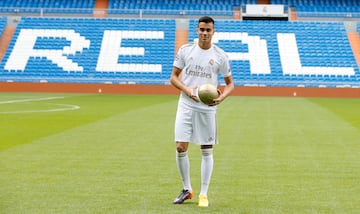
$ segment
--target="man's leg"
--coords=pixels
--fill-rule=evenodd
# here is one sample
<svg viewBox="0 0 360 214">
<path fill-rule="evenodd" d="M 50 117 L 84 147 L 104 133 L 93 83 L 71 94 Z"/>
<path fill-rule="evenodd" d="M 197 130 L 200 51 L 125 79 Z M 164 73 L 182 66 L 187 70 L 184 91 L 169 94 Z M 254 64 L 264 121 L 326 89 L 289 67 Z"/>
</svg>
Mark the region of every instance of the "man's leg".
<svg viewBox="0 0 360 214">
<path fill-rule="evenodd" d="M 179 196 L 175 199 L 173 203 L 176 204 L 180 204 L 184 202 L 185 200 L 190 199 L 193 197 L 193 193 L 191 185 L 190 176 L 190 165 L 187 148 L 188 150 L 188 142 L 177 142 L 176 145 L 177 150 L 176 153 L 176 161 L 183 185 L 183 189 Z"/>
<path fill-rule="evenodd" d="M 210 182 L 213 169 L 213 161 L 214 163 L 213 156 L 213 146 L 211 145 L 202 145 L 201 148 L 202 161 L 201 166 L 201 189 L 199 199 L 199 206 L 204 207 L 208 207 L 208 202 L 207 195 L 208 189 Z"/>
</svg>

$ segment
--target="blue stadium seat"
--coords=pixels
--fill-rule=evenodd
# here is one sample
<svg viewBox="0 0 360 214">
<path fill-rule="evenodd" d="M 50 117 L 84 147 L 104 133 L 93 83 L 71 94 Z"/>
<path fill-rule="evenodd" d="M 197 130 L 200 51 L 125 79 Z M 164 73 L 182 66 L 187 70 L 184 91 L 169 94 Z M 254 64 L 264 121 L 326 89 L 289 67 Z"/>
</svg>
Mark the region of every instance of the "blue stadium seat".
<svg viewBox="0 0 360 214">
<path fill-rule="evenodd" d="M 139 13 L 140 9 L 146 14 L 155 14 L 178 15 L 182 14 L 193 15 L 206 15 L 233 16 L 233 7 L 242 5 L 247 4 L 255 4 L 258 2 L 255 0 L 227 0 L 223 1 L 215 0 L 191 0 L 193 1 L 177 0 L 162 1 L 158 0 L 141 0 L 137 1 L 127 0 L 121 1 L 113 0 L 109 0 L 108 12 L 111 14 L 122 13 Z"/>
<path fill-rule="evenodd" d="M 0 64 L 0 81 L 6 81 L 9 77 L 15 81 L 39 81 L 43 79 L 55 82 L 122 83 L 135 82 L 139 84 L 163 84 L 168 83 L 171 71 L 175 48 L 175 36 L 176 24 L 174 19 L 130 19 L 108 18 L 103 19 L 95 18 L 34 18 L 29 17 L 21 19 L 7 52 Z M 232 73 L 236 85 L 298 86 L 315 87 L 322 85 L 329 87 L 335 87 L 340 84 L 360 85 L 359 79 L 360 73 L 349 42 L 344 24 L 340 22 L 303 22 L 259 21 L 217 20 L 214 40 L 217 45 L 225 50 L 231 58 Z M 17 45 L 29 50 L 17 53 L 20 60 L 28 60 L 24 68 L 19 67 L 19 61 L 10 63 L 10 56 Z M 196 33 L 197 20 L 189 20 L 189 43 L 198 37 Z M 110 58 L 116 61 L 115 68 L 99 63 L 101 53 L 108 53 L 101 58 L 108 62 Z M 40 33 L 35 30 L 42 30 L 40 36 L 36 37 L 35 43 L 30 32 Z M 121 43 L 113 47 L 118 37 L 122 38 Z M 5 25 L 7 19 L 1 18 L 0 25 Z M 146 31 L 147 39 L 143 35 L 139 31 Z M 291 38 L 295 40 L 295 45 L 290 45 Z M 29 48 L 29 41 L 34 42 L 34 46 Z M 48 32 L 55 29 L 56 34 Z M 27 32 L 26 37 L 18 39 Z M 284 36 L 286 43 L 281 43 Z M 25 54 L 31 52 L 31 57 Z M 108 41 L 103 38 L 114 39 Z M 108 36 L 105 31 L 109 32 Z"/>
<path fill-rule="evenodd" d="M 79 0 L 75 1 L 59 0 L 45 0 L 43 1 L 0 1 L 0 11 L 7 10 L 3 12 L 14 12 L 14 9 L 20 10 L 20 12 L 26 12 L 39 13 L 42 8 L 44 13 L 50 13 L 92 13 L 95 4 L 95 0 Z"/>
<path fill-rule="evenodd" d="M 25 54 L 25 56 L 20 55 L 17 57 L 29 57 L 25 69 L 17 68 L 18 72 L 13 77 L 16 81 L 20 81 L 30 75 L 33 81 L 38 81 L 45 78 L 49 81 L 55 81 L 70 82 L 75 80 L 85 82 L 102 82 L 107 81 L 118 82 L 129 81 L 133 82 L 142 81 L 150 81 L 150 78 L 144 78 L 144 74 L 151 73 L 152 82 L 157 79 L 159 84 L 163 83 L 165 76 L 161 80 L 161 67 L 171 69 L 172 65 L 172 61 L 167 59 L 174 54 L 175 30 L 175 20 L 127 19 L 117 19 L 111 18 L 107 19 L 85 18 L 23 18 L 19 24 L 3 60 L 0 65 L 0 77 L 8 73 L 10 69 L 5 68 L 11 53 L 18 41 L 22 29 L 30 30 L 28 29 L 40 30 L 33 33 L 40 35 L 35 38 L 35 42 L 31 49 L 42 51 L 42 55 L 37 56 L 34 52 L 30 57 Z M 122 31 L 127 31 L 129 38 L 124 37 L 121 41 L 121 47 L 129 50 L 128 55 L 120 54 L 117 63 L 134 64 L 134 66 L 130 66 L 128 71 L 115 75 L 114 71 L 96 70 L 100 52 L 103 45 L 104 30 L 115 32 Z M 144 55 L 131 55 L 133 50 L 140 51 L 142 47 L 145 50 Z M 23 39 L 31 40 L 32 33 L 28 33 Z M 57 30 L 49 36 L 49 30 Z M 69 50 L 69 54 L 60 54 L 66 50 Z M 140 33 L 135 32 L 140 30 L 148 34 Z M 18 43 L 26 46 L 27 42 L 23 44 Z M 145 39 L 146 34 L 149 39 Z M 19 64 L 15 62 L 15 67 Z M 169 76 L 167 74 L 166 82 Z M 63 33 L 64 29 L 67 33 Z"/>
<path fill-rule="evenodd" d="M 0 39 L 1 37 L 3 32 L 6 25 L 6 19 L 7 21 L 6 17 L 0 17 Z"/>
<path fill-rule="evenodd" d="M 314 0 L 304 0 L 300 1 L 296 0 L 271 0 L 271 4 L 281 4 L 288 5 L 295 8 L 298 16 L 302 16 L 307 17 L 305 16 L 320 17 L 351 17 L 356 18 L 360 17 L 360 1 L 356 0 L 320 0 L 322 1 Z"/>
</svg>

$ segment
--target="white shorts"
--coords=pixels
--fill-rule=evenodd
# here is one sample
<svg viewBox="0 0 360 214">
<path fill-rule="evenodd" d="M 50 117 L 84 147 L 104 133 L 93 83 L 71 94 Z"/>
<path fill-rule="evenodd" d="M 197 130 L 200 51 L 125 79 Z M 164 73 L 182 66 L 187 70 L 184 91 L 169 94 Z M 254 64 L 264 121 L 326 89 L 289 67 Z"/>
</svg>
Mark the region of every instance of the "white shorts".
<svg viewBox="0 0 360 214">
<path fill-rule="evenodd" d="M 205 112 L 197 111 L 180 104 L 178 107 L 176 116 L 175 127 L 175 142 L 191 142 L 200 145 L 213 145 L 218 143 L 217 135 L 216 116 L 216 111 Z"/>
</svg>

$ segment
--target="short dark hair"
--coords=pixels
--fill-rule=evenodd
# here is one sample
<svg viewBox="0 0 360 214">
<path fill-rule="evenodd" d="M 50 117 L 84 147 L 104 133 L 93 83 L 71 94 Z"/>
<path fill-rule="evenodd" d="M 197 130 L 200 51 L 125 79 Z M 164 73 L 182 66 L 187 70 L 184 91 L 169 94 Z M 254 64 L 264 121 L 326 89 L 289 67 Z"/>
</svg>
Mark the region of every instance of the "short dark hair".
<svg viewBox="0 0 360 214">
<path fill-rule="evenodd" d="M 215 24 L 215 23 L 214 19 L 208 16 L 202 16 L 204 17 L 200 17 L 198 21 L 198 25 L 200 22 L 208 23 L 212 23 Z"/>
</svg>

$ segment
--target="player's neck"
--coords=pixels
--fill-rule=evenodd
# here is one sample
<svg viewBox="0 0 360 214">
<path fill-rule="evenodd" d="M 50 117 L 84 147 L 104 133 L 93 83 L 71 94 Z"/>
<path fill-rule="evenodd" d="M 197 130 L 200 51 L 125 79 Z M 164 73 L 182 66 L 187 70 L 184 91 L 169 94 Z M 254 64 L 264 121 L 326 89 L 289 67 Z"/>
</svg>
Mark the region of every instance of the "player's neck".
<svg viewBox="0 0 360 214">
<path fill-rule="evenodd" d="M 198 42 L 198 46 L 202 49 L 205 50 L 207 50 L 211 48 L 211 42 Z"/>
</svg>

